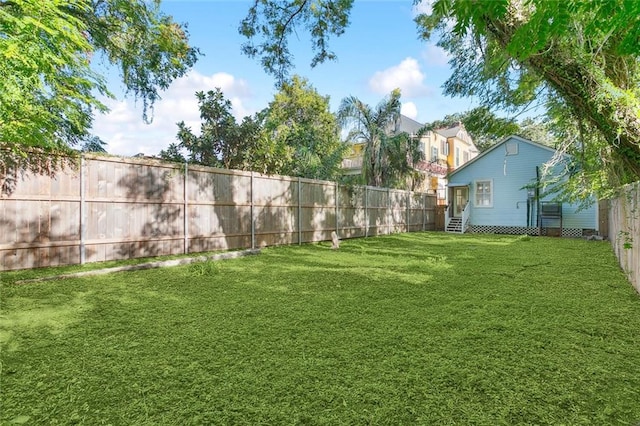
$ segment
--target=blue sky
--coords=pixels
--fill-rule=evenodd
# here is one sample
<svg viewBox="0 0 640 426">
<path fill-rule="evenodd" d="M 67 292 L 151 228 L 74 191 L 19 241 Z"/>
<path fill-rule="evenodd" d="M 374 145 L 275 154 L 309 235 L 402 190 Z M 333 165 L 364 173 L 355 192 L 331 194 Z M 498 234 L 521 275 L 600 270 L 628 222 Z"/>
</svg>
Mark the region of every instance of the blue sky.
<svg viewBox="0 0 640 426">
<path fill-rule="evenodd" d="M 394 88 L 399 87 L 402 91 L 403 113 L 421 122 L 430 122 L 455 112 L 462 112 L 477 105 L 470 99 L 453 99 L 443 96 L 441 86 L 451 73 L 444 52 L 432 44 L 419 40 L 413 18 L 416 13 L 412 0 L 355 0 L 351 14 L 350 25 L 341 37 L 331 39 L 330 48 L 338 55 L 338 61 L 321 64 L 314 68 L 309 66 L 312 55 L 308 37 L 302 28 L 290 41 L 295 60 L 295 68 L 291 73 L 306 77 L 321 95 L 330 97 L 332 111 L 336 110 L 343 97 L 352 95 L 371 105 L 375 105 Z M 153 124 L 143 123 L 141 106 L 135 104 L 133 98 L 123 98 L 116 75 L 110 75 L 111 87 L 118 99 L 106 101 L 112 112 L 96 117 L 93 132 L 107 142 L 107 152 L 119 155 L 156 154 L 175 140 L 177 122 L 184 121 L 197 132 L 199 128 L 199 115 L 194 94 L 197 90 L 207 91 L 219 86 L 232 102 L 234 115 L 238 118 L 254 113 L 266 107 L 275 94 L 274 79 L 265 73 L 257 59 L 251 59 L 241 54 L 241 45 L 245 40 L 238 32 L 238 26 L 250 6 L 250 1 L 196 0 L 163 0 L 162 9 L 177 21 L 188 24 L 191 44 L 198 47 L 203 54 L 191 72 L 186 76 L 174 82 L 156 105 Z"/>
</svg>

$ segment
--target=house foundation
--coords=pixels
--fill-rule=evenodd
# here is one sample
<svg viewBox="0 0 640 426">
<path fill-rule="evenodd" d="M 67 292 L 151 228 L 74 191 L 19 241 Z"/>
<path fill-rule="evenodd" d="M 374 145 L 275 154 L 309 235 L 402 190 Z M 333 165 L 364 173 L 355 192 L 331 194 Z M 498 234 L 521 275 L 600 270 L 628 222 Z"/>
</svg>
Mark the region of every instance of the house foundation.
<svg viewBox="0 0 640 426">
<path fill-rule="evenodd" d="M 484 233 L 497 234 L 543 236 L 559 236 L 573 238 L 581 238 L 586 236 L 597 235 L 597 231 L 593 229 L 571 228 L 562 228 L 560 233 L 560 228 L 545 228 L 531 227 L 509 226 L 497 226 L 475 225 L 470 225 L 466 228 L 468 233 L 476 233 L 480 234 Z"/>
</svg>

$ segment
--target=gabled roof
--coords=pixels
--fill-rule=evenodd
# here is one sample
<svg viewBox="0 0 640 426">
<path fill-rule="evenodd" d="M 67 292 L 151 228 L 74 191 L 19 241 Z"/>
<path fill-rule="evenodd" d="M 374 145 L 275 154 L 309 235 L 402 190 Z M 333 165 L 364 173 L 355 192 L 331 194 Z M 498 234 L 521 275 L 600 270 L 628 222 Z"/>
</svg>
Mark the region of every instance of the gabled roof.
<svg viewBox="0 0 640 426">
<path fill-rule="evenodd" d="M 471 147 L 471 151 L 477 152 L 477 148 L 471 136 L 467 131 L 463 123 L 459 122 L 451 127 L 435 129 L 434 132 L 448 139 L 455 138 L 462 141 Z"/>
<path fill-rule="evenodd" d="M 463 128 L 461 125 L 457 125 L 452 127 L 446 128 L 435 129 L 434 131 L 439 134 L 443 136 L 448 138 L 457 136 L 458 132 Z"/>
<path fill-rule="evenodd" d="M 398 131 L 401 132 L 405 132 L 411 135 L 415 135 L 424 125 L 406 116 L 402 115 L 400 117 L 400 123 Z"/>
<path fill-rule="evenodd" d="M 507 137 L 489 149 L 483 152 L 476 157 L 452 171 L 448 176 L 452 176 L 461 170 L 476 162 L 494 150 L 505 144 L 508 140 L 516 140 L 520 142 L 526 143 L 531 145 L 551 152 L 555 154 L 557 150 L 541 144 L 521 137 L 516 135 L 512 135 Z"/>
</svg>

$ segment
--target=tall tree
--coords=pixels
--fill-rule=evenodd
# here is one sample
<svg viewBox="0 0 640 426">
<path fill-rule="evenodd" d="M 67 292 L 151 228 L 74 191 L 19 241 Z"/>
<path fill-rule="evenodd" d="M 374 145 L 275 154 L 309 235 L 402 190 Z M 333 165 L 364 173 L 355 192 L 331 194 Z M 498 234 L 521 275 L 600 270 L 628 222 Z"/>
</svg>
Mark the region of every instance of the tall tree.
<svg viewBox="0 0 640 426">
<path fill-rule="evenodd" d="M 219 88 L 205 93 L 197 92 L 202 123 L 198 136 L 183 122 L 178 123 L 177 143 L 172 144 L 160 153 L 161 158 L 173 161 L 187 161 L 210 166 L 248 170 L 269 174 L 278 174 L 319 179 L 334 179 L 339 176 L 340 166 L 346 145 L 340 141 L 337 119 L 329 110 L 329 99 L 320 95 L 305 79 L 295 76 L 290 80 L 283 83 L 268 107 L 251 117 L 246 116 L 239 125 L 233 116 L 231 103 Z"/>
<path fill-rule="evenodd" d="M 487 107 L 505 109 L 527 109 L 536 100 L 543 99 L 552 121 L 569 136 L 566 149 L 582 160 L 571 177 L 586 184 L 577 192 L 602 191 L 640 178 L 640 42 L 640 2 L 620 0 L 568 0 L 560 2 L 541 0 L 437 0 L 432 3 L 432 13 L 418 16 L 416 20 L 421 36 L 426 39 L 439 35 L 438 44 L 450 53 L 453 73 L 445 85 L 445 93 L 460 96 L 478 96 Z M 294 6 L 310 11 L 316 2 L 295 0 L 285 1 L 265 0 L 259 2 L 263 18 L 250 35 L 264 37 L 263 45 L 272 49 L 254 50 L 250 53 L 271 59 L 264 66 L 276 62 L 281 53 L 278 48 L 289 33 L 287 29 L 306 22 Z M 347 25 L 351 4 L 346 2 L 339 7 L 322 9 L 325 21 L 336 23 L 333 34 L 342 33 Z M 324 33 L 319 34 L 324 47 L 328 39 Z M 255 16 L 258 9 L 253 8 L 249 16 Z"/>
<path fill-rule="evenodd" d="M 232 104 L 224 95 L 220 88 L 211 91 L 196 93 L 202 122 L 198 136 L 183 122 L 178 123 L 177 143 L 171 144 L 167 149 L 160 152 L 160 157 L 170 161 L 187 161 L 198 164 L 223 168 L 251 170 L 255 167 L 260 167 L 253 162 L 259 138 L 259 132 L 261 128 L 258 117 L 245 117 L 239 125 L 232 113 Z M 187 154 L 185 158 L 183 151 Z"/>
<path fill-rule="evenodd" d="M 340 174 L 340 166 L 346 147 L 340 140 L 339 127 L 336 117 L 330 110 L 329 98 L 321 95 L 310 84 L 308 80 L 294 75 L 293 78 L 283 83 L 264 113 L 265 120 L 263 132 L 264 144 L 279 155 L 280 161 L 268 171 L 288 175 L 319 179 L 334 179 Z"/>
<path fill-rule="evenodd" d="M 364 150 L 362 171 L 366 184 L 374 186 L 382 186 L 406 188 L 407 183 L 418 178 L 415 172 L 415 165 L 423 159 L 417 143 L 405 133 L 400 133 L 399 129 L 401 104 L 400 99 L 401 93 L 399 89 L 395 89 L 374 107 L 369 106 L 353 96 L 343 99 L 338 112 L 341 123 L 349 132 L 347 139 L 354 143 L 364 143 Z"/>
<path fill-rule="evenodd" d="M 72 153 L 70 148 L 87 137 L 95 112 L 104 112 L 108 108 L 97 98 L 102 95 L 111 96 L 104 79 L 91 68 L 91 60 L 97 55 L 119 68 L 125 89 L 144 104 L 144 119 L 152 117 L 148 112 L 159 97 L 159 91 L 168 87 L 172 80 L 185 74 L 195 62 L 199 51 L 189 46 L 185 29 L 159 10 L 159 1 L 135 0 L 0 0 L 0 153 L 0 167 L 15 174 L 17 166 L 39 172 L 54 171 L 59 164 L 51 158 L 63 158 L 51 154 Z"/>
<path fill-rule="evenodd" d="M 401 132 L 389 138 L 385 148 L 385 153 L 388 160 L 388 165 L 384 171 L 383 176 L 383 187 L 393 188 L 415 190 L 424 182 L 425 175 L 417 169 L 418 163 L 424 159 L 424 154 L 421 148 L 420 138 L 412 137 L 407 132 Z"/>
</svg>

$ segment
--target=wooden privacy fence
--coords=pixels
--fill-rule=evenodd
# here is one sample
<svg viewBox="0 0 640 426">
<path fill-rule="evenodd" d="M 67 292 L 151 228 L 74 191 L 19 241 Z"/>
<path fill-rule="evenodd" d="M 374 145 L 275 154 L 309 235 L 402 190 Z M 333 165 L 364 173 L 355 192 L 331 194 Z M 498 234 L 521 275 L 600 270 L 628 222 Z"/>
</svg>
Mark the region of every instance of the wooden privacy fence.
<svg viewBox="0 0 640 426">
<path fill-rule="evenodd" d="M 629 280 L 638 292 L 640 292 L 640 181 L 636 183 L 624 186 L 618 198 L 610 200 L 609 213 L 609 237 L 614 251 L 619 261 L 622 268 L 627 274 Z"/>
<path fill-rule="evenodd" d="M 330 239 L 333 230 L 342 238 L 362 237 L 434 229 L 436 197 L 430 194 L 370 187 L 347 187 L 332 182 L 261 174 L 147 160 L 88 155 L 83 157 L 78 170 L 65 170 L 53 178 L 28 174 L 19 181 L 13 192 L 0 198 L 0 270 L 20 269 L 163 255 L 322 241 Z"/>
</svg>

